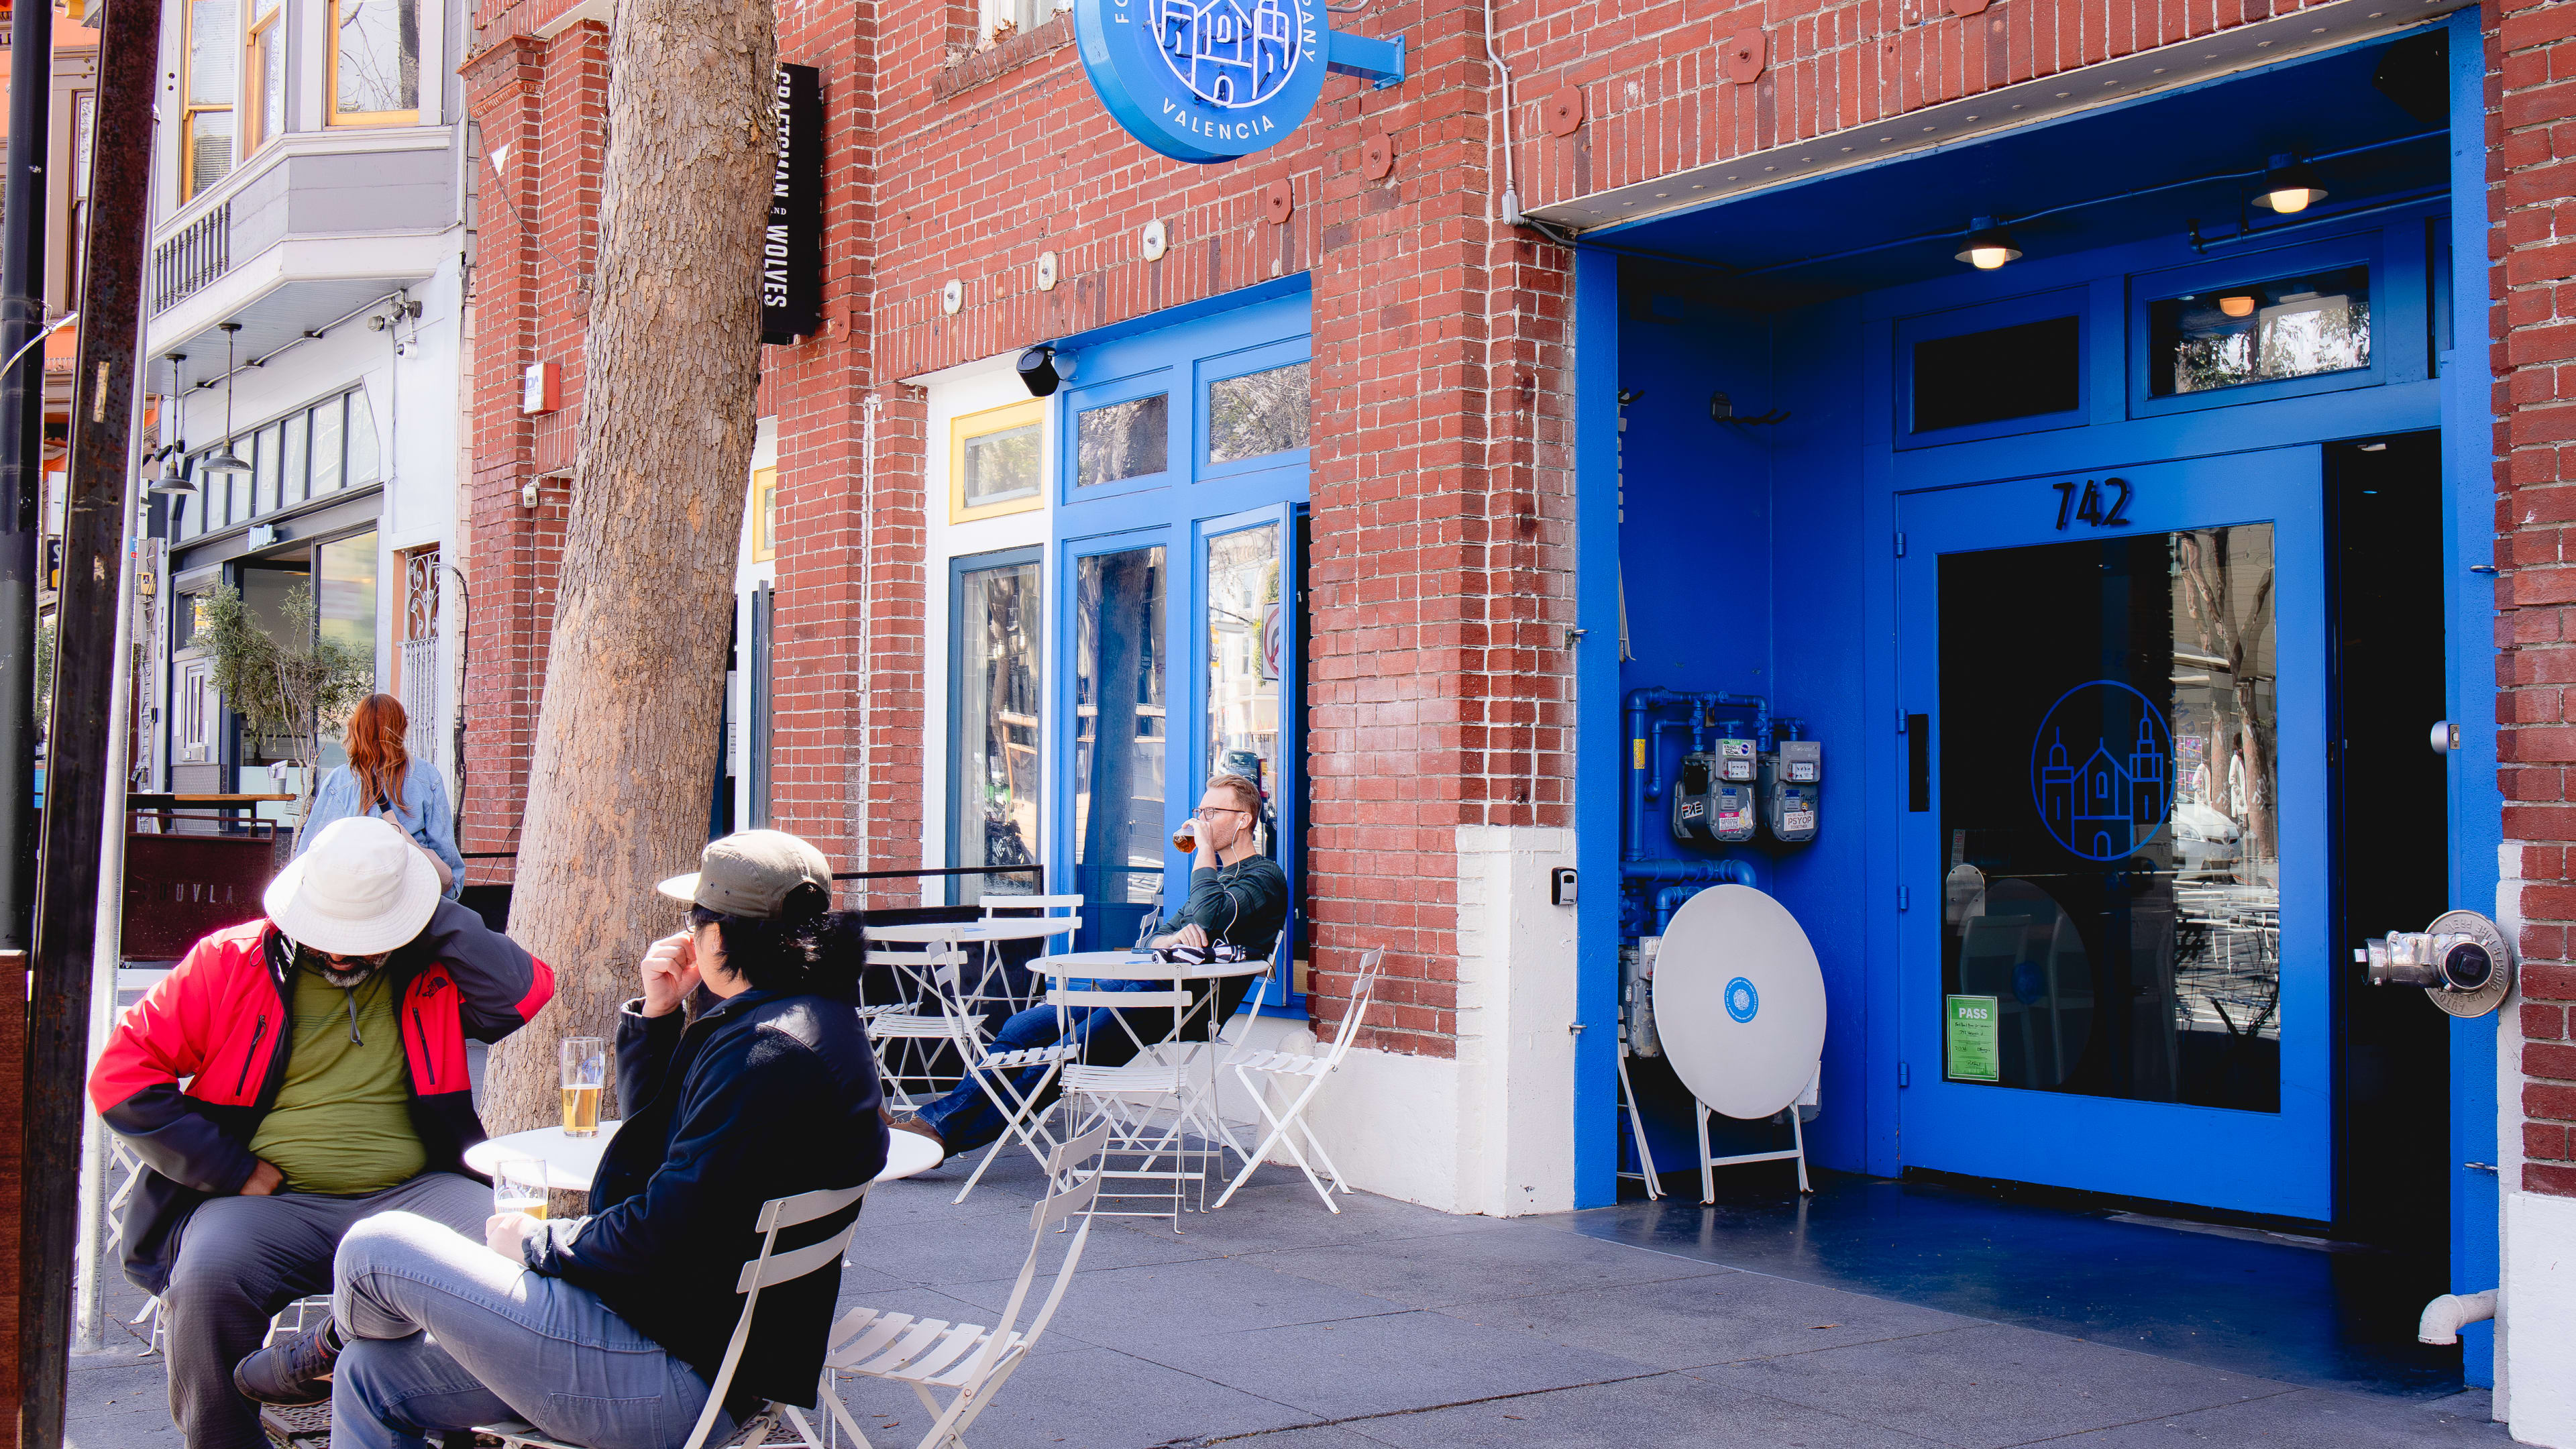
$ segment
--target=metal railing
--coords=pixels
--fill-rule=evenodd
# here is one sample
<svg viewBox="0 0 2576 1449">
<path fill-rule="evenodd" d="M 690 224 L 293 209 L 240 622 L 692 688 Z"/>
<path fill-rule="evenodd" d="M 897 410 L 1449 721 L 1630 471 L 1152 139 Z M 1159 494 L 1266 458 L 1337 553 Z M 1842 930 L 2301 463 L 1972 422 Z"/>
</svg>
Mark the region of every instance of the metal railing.
<svg viewBox="0 0 2576 1449">
<path fill-rule="evenodd" d="M 229 201 L 218 204 L 153 249 L 150 267 L 151 292 L 149 314 L 157 317 L 222 276 L 229 268 Z"/>
</svg>

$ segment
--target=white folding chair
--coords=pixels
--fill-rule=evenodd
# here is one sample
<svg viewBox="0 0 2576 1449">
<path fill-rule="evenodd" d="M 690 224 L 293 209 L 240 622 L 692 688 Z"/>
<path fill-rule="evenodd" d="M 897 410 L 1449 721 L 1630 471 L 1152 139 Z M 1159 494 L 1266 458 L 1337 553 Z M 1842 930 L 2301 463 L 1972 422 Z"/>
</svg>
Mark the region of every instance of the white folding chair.
<svg viewBox="0 0 2576 1449">
<path fill-rule="evenodd" d="M 1362 956 L 1351 1003 L 1329 1048 L 1320 1056 L 1268 1051 L 1243 1054 L 1229 1063 L 1270 1128 L 1258 1146 L 1246 1155 L 1242 1168 L 1215 1203 L 1220 1209 L 1246 1182 L 1276 1144 L 1284 1146 L 1331 1211 L 1340 1212 L 1332 1193 L 1337 1189 L 1347 1194 L 1351 1189 L 1305 1118 L 1306 1109 L 1325 1081 L 1347 1057 L 1372 1001 L 1383 951 L 1373 949 Z M 1283 1112 L 1272 1112 L 1264 1082 L 1254 1076 L 1301 1084 Z M 1333 1179 L 1329 1188 L 1307 1159 L 1309 1149 Z"/>
<path fill-rule="evenodd" d="M 907 944 L 868 948 L 868 964 L 893 968 L 899 999 L 859 1007 L 877 1061 L 881 1085 L 893 1106 L 909 1111 L 952 1090 L 962 1078 L 943 1058 L 956 1037 L 948 1016 L 963 953 L 953 946 Z"/>
<path fill-rule="evenodd" d="M 838 1264 L 856 1225 L 856 1218 L 825 1240 L 796 1249 L 776 1251 L 778 1231 L 821 1219 L 858 1203 L 871 1184 L 863 1183 L 849 1188 L 814 1191 L 766 1201 L 754 1226 L 763 1236 L 759 1252 L 742 1266 L 736 1289 L 746 1299 L 697 1423 L 682 1449 L 704 1449 L 732 1384 L 764 1290 Z M 826 1449 L 801 1408 L 772 1401 L 725 1442 L 750 1446 L 774 1443 L 799 1449 Z M 477 1426 L 474 1433 L 497 1438 L 506 1449 L 588 1449 L 552 1438 L 520 1420 Z M 783 1416 L 800 1437 L 792 1440 L 773 1440 L 769 1437 Z"/>
<path fill-rule="evenodd" d="M 1187 1149 L 1183 1136 L 1192 1119 L 1188 1061 L 1157 1060 L 1151 1044 L 1139 1038 L 1125 1012 L 1169 1009 L 1176 1017 L 1189 1010 L 1194 998 L 1188 989 L 1113 991 L 1061 987 L 1048 990 L 1047 1000 L 1059 1010 L 1060 1040 L 1072 1041 L 1071 1014 L 1074 1009 L 1108 1009 L 1110 1028 L 1094 1023 L 1091 1035 L 1113 1028 L 1124 1034 L 1135 1049 L 1136 1057 L 1120 1065 L 1094 1065 L 1076 1058 L 1061 1069 L 1064 1095 L 1082 1104 L 1072 1109 L 1076 1132 L 1096 1123 L 1110 1128 L 1107 1153 L 1139 1159 L 1133 1168 L 1100 1168 L 1098 1177 L 1165 1185 L 1165 1192 L 1110 1192 L 1113 1199 L 1168 1198 L 1169 1207 L 1153 1212 L 1094 1209 L 1108 1216 L 1168 1216 L 1178 1232 L 1178 1216 L 1189 1182 L 1196 1180 L 1204 1207 L 1206 1149 Z M 1167 1126 L 1157 1127 L 1155 1118 L 1164 1108 L 1173 1109 Z M 1159 1166 L 1168 1157 L 1173 1166 Z"/>
<path fill-rule="evenodd" d="M 1060 1032 L 1056 1041 L 1025 1049 L 992 1050 L 983 1030 L 983 1018 L 967 1001 L 956 998 L 954 973 L 943 979 L 945 1016 L 968 1080 L 973 1081 L 1003 1120 L 1003 1129 L 971 1172 L 953 1202 L 962 1204 L 1000 1154 L 1016 1141 L 1043 1166 L 1050 1160 L 1058 1141 L 1045 1122 L 1049 1111 L 1042 1101 L 1051 1081 L 1080 1054 L 1080 1044 Z M 1039 1077 L 1024 1091 L 1014 1078 L 1031 1067 L 1039 1070 Z"/>
<path fill-rule="evenodd" d="M 882 1379 L 908 1385 L 934 1419 L 916 1449 L 966 1449 L 962 1436 L 1040 1339 L 1074 1275 L 1090 1230 L 1101 1176 L 1078 1170 L 1100 1154 L 1110 1135 L 1105 1122 L 1079 1138 L 1057 1146 L 1045 1162 L 1050 1191 L 1032 1210 L 1030 1250 L 996 1326 L 956 1323 L 861 1307 L 850 1310 L 831 1330 L 822 1387 L 824 1408 L 860 1449 L 874 1448 L 840 1396 L 840 1376 Z M 1044 1298 L 1024 1330 L 1017 1326 L 1036 1276 L 1043 1248 L 1051 1237 L 1065 1239 L 1063 1254 Z M 1063 1226 L 1078 1215 L 1082 1222 L 1067 1236 Z M 953 1396 L 943 1408 L 933 1390 Z"/>
</svg>

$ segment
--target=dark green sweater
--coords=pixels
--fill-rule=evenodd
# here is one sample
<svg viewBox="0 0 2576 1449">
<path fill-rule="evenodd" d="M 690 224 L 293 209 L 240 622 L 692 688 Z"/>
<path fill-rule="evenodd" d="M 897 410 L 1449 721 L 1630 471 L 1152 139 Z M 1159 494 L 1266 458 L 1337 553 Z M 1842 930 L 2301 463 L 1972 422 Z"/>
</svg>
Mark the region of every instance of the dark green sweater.
<svg viewBox="0 0 2576 1449">
<path fill-rule="evenodd" d="M 1251 957 L 1268 956 L 1286 920 L 1289 907 L 1289 885 L 1280 867 L 1266 856 L 1254 855 L 1228 866 L 1195 868 L 1191 873 L 1189 894 L 1177 909 L 1163 917 L 1156 934 L 1171 933 L 1190 923 L 1200 926 L 1213 941 L 1234 945 Z"/>
</svg>

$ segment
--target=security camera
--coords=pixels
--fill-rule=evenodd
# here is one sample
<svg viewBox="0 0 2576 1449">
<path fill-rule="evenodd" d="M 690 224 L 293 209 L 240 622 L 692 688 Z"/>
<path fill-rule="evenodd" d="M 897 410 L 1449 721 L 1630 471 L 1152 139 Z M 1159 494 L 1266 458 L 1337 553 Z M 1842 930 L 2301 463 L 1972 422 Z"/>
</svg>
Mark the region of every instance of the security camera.
<svg viewBox="0 0 2576 1449">
<path fill-rule="evenodd" d="M 385 331 L 392 321 L 388 316 L 381 314 L 370 316 L 368 323 L 369 331 L 380 332 Z"/>
<path fill-rule="evenodd" d="M 1071 354 L 1059 353 L 1053 346 L 1041 344 L 1027 349 L 1017 359 L 1016 368 L 1021 381 L 1033 397 L 1045 397 L 1054 393 L 1062 383 L 1073 379 L 1076 369 L 1076 360 Z"/>
</svg>

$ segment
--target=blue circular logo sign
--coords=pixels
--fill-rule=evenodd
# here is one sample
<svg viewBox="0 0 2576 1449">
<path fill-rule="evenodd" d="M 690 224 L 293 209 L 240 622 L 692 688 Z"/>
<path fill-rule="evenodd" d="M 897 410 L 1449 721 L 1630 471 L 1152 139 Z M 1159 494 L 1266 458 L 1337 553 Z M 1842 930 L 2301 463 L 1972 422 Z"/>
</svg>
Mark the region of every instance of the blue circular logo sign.
<svg viewBox="0 0 2576 1449">
<path fill-rule="evenodd" d="M 2047 711 L 2033 737 L 2030 772 L 2034 803 L 2048 832 L 2064 848 L 2083 859 L 2106 862 L 2124 859 L 2158 838 L 2170 817 L 2174 796 L 2174 747 L 2163 712 L 2141 692 L 2118 680 L 2095 680 L 2068 689 Z"/>
<path fill-rule="evenodd" d="M 1291 134 L 1317 103 L 1326 73 L 1327 26 L 1322 0 L 1076 0 L 1074 11 L 1079 56 L 1098 96 L 1123 129 L 1165 156 L 1198 164 L 1233 160 L 1274 144 Z"/>
<path fill-rule="evenodd" d="M 1757 990 L 1747 978 L 1739 976 L 1730 980 L 1725 990 L 1724 1001 L 1729 1016 L 1738 1023 L 1750 1023 L 1759 1011 L 1759 998 Z"/>
</svg>

